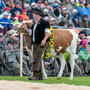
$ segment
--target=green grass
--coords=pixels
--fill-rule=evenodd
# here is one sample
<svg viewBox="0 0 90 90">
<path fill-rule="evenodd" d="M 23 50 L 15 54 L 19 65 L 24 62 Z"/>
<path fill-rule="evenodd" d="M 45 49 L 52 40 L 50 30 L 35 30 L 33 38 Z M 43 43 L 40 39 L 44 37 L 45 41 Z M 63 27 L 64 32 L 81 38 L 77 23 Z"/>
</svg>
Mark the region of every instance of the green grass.
<svg viewBox="0 0 90 90">
<path fill-rule="evenodd" d="M 81 85 L 90 86 L 90 77 L 74 77 L 74 80 L 70 81 L 69 78 L 70 77 L 62 77 L 62 79 L 58 80 L 57 81 L 57 77 L 48 77 L 48 79 L 46 80 L 36 81 L 32 80 L 34 81 L 30 80 L 28 80 L 28 77 L 23 77 L 9 76 L 0 76 L 0 80 L 4 80 L 13 81 L 23 81 L 28 82 L 39 83 L 52 84 L 58 84 L 62 83 L 72 85 L 72 84 L 75 85 L 79 85 L 77 86 Z"/>
</svg>

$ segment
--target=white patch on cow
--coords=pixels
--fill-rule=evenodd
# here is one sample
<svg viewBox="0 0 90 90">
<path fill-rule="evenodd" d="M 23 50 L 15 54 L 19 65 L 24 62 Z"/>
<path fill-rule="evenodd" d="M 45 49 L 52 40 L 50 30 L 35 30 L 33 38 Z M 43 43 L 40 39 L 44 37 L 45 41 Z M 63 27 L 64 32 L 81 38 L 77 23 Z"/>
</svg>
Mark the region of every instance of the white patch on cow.
<svg viewBox="0 0 90 90">
<path fill-rule="evenodd" d="M 55 50 L 59 52 L 63 47 L 59 46 L 57 50 Z"/>
</svg>

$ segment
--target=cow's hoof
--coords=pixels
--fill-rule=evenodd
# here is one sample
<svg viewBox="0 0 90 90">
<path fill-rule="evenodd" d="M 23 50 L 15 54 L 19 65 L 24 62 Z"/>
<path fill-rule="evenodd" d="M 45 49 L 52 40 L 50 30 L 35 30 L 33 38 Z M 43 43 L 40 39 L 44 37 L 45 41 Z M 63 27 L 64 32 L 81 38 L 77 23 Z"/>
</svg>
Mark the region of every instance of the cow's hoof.
<svg viewBox="0 0 90 90">
<path fill-rule="evenodd" d="M 68 79 L 72 81 L 74 79 L 72 78 Z"/>
<path fill-rule="evenodd" d="M 60 78 L 62 77 L 58 78 L 56 79 L 58 80 L 62 79 Z"/>
</svg>

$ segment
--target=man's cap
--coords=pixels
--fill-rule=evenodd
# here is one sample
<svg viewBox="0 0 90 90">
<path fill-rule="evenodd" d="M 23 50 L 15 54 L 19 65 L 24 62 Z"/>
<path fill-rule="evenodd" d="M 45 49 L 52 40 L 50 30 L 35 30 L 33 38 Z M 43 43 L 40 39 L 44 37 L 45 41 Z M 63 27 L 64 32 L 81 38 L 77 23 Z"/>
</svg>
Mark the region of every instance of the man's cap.
<svg viewBox="0 0 90 90">
<path fill-rule="evenodd" d="M 10 8 L 8 7 L 7 6 L 4 10 L 4 11 L 9 10 L 10 12 Z"/>
<path fill-rule="evenodd" d="M 22 11 L 23 14 L 23 12 L 27 12 L 26 8 L 25 10 L 24 8 Z"/>
<path fill-rule="evenodd" d="M 3 35 L 4 34 L 0 33 L 0 37 L 3 37 Z"/>
<path fill-rule="evenodd" d="M 11 40 L 9 40 L 8 39 L 7 44 L 13 44 L 13 41 Z"/>
<path fill-rule="evenodd" d="M 41 17 L 43 15 L 42 11 L 38 8 L 34 8 L 30 11 L 32 12 L 40 15 Z"/>
<path fill-rule="evenodd" d="M 10 14 L 8 12 L 4 12 L 3 15 L 3 16 L 8 15 Z"/>
</svg>

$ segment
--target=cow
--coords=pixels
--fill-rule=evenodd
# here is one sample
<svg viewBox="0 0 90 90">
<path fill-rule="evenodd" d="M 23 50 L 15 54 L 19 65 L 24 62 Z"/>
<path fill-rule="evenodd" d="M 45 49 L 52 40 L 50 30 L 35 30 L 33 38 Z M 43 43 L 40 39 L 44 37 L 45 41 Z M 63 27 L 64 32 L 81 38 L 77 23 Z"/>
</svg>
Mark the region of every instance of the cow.
<svg viewBox="0 0 90 90">
<path fill-rule="evenodd" d="M 69 30 L 65 29 L 67 30 L 63 29 L 55 29 L 53 30 L 54 32 L 54 40 L 55 40 L 53 49 L 51 53 L 51 54 L 50 58 L 51 56 L 53 60 L 55 58 L 53 57 L 58 57 L 61 63 L 61 68 L 57 76 L 58 78 L 56 79 L 60 79 L 62 75 L 66 62 L 64 55 L 68 52 L 70 53 L 70 61 L 71 71 L 70 78 L 68 79 L 73 80 L 73 75 L 75 60 L 74 60 L 76 57 L 76 50 L 77 46 L 78 36 L 73 30 Z M 43 56 L 44 54 L 42 56 L 42 68 L 44 79 L 47 79 L 47 75 L 45 71 L 43 60 Z M 24 28 L 20 27 L 22 28 L 19 28 L 19 29 L 21 33 L 21 29 L 23 29 L 22 32 L 23 32 Z M 29 45 L 30 47 L 30 44 L 31 43 L 27 42 Z M 26 41 L 28 41 L 29 38 L 28 37 Z M 29 35 L 27 35 L 25 36 L 29 37 Z M 25 30 L 24 33 L 27 33 Z M 30 29 L 29 27 L 28 29 Z"/>
<path fill-rule="evenodd" d="M 70 78 L 68 79 L 73 80 L 73 73 L 75 61 L 76 60 L 73 60 L 77 58 L 76 51 L 77 46 L 78 36 L 75 32 L 71 30 L 59 29 L 55 29 L 53 30 L 54 32 L 54 40 L 55 40 L 53 49 L 51 55 L 51 57 L 58 57 L 61 63 L 61 68 L 57 76 L 59 80 L 61 77 L 63 72 L 66 62 L 64 55 L 68 52 L 70 53 L 70 61 L 71 71 Z M 44 78 L 45 79 L 47 79 L 47 75 L 44 68 L 43 60 L 42 61 L 42 67 Z M 42 54 L 42 59 L 43 59 L 43 55 Z"/>
</svg>

